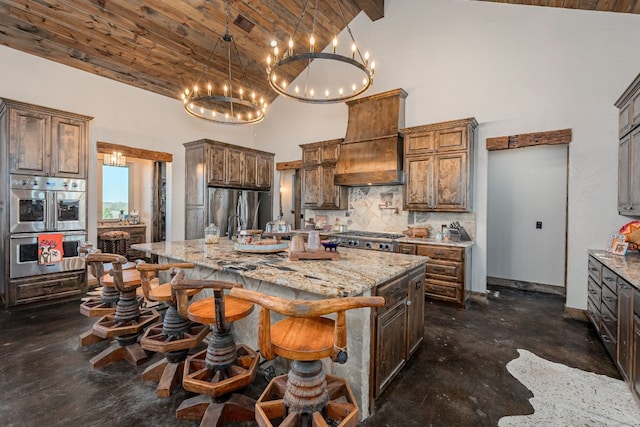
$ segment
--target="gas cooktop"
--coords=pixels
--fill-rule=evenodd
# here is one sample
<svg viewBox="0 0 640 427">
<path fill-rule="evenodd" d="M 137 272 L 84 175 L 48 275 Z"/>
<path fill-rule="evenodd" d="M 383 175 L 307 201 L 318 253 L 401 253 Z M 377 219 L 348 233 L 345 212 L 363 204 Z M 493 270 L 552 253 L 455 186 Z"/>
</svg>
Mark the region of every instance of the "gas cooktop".
<svg viewBox="0 0 640 427">
<path fill-rule="evenodd" d="M 328 237 L 340 239 L 340 246 L 363 249 L 384 251 L 391 252 L 395 252 L 395 244 L 394 240 L 405 236 L 403 234 L 350 230 L 352 231 L 339 232 L 333 233 Z"/>
</svg>

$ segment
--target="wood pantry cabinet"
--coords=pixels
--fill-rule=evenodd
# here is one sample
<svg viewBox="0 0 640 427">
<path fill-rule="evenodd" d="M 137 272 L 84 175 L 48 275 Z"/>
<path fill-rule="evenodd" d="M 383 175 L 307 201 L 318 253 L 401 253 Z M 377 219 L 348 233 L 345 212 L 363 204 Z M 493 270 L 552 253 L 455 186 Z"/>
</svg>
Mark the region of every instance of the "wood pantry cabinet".
<svg viewBox="0 0 640 427">
<path fill-rule="evenodd" d="M 376 332 L 374 388 L 374 396 L 379 396 L 395 377 L 418 347 L 424 338 L 424 267 L 418 267 L 402 277 L 380 286 L 377 290 L 376 295 L 384 297 L 386 302 L 385 306 L 377 309 L 375 320 Z"/>
<path fill-rule="evenodd" d="M 588 317 L 598 332 L 606 350 L 618 368 L 622 376 L 636 396 L 640 399 L 640 290 L 590 254 L 588 261 Z"/>
<path fill-rule="evenodd" d="M 634 216 L 640 216 L 640 76 L 639 74 L 614 105 L 619 108 L 619 133 L 618 174 L 618 210 L 621 215 Z"/>
<path fill-rule="evenodd" d="M 475 132 L 477 125 L 475 118 L 464 119 L 401 129 L 404 139 L 404 162 L 405 180 L 404 209 L 419 211 L 468 212 L 472 206 L 473 151 L 475 143 Z"/>
<path fill-rule="evenodd" d="M 208 187 L 243 189 L 263 191 L 270 191 L 273 179 L 274 154 L 206 139 L 184 143 L 185 152 L 185 239 L 192 239 L 202 238 L 209 215 L 208 196 Z"/>
<path fill-rule="evenodd" d="M 441 245 L 415 244 L 411 243 L 399 243 L 397 250 L 401 253 L 425 256 L 429 257 L 426 268 L 424 291 L 426 296 L 435 299 L 452 302 L 464 307 L 470 295 L 471 279 L 471 266 L 469 265 L 471 260 L 470 247 L 461 247 Z"/>
<path fill-rule="evenodd" d="M 348 187 L 334 185 L 334 178 L 338 156 L 340 151 L 341 138 L 313 143 L 300 145 L 302 149 L 302 160 L 303 161 L 301 187 L 302 207 L 312 209 L 347 209 L 348 203 Z"/>
<path fill-rule="evenodd" d="M 9 153 L 9 173 L 16 174 L 78 178 L 86 179 L 87 175 L 88 125 L 92 117 L 37 106 L 3 98 L 0 102 L 0 137 L 8 141 Z"/>
</svg>

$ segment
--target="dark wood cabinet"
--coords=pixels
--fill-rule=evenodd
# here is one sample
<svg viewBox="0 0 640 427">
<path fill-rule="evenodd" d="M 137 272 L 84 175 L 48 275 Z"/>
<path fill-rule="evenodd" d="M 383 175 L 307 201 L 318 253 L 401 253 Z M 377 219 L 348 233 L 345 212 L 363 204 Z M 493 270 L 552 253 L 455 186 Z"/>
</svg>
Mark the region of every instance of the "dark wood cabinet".
<svg viewBox="0 0 640 427">
<path fill-rule="evenodd" d="M 209 214 L 208 197 L 208 187 L 214 187 L 266 191 L 270 191 L 273 179 L 274 154 L 206 139 L 184 143 L 185 152 L 185 239 L 191 239 L 202 238 Z"/>
<path fill-rule="evenodd" d="M 378 287 L 376 294 L 385 298 L 386 303 L 384 307 L 377 309 L 375 320 L 376 331 L 374 396 L 378 396 L 389 384 L 422 342 L 424 338 L 424 267 L 419 267 L 408 274 Z"/>
<path fill-rule="evenodd" d="M 46 304 L 56 301 L 61 301 L 67 299 L 79 299 L 86 291 L 85 270 L 78 270 L 64 273 L 49 274 L 43 275 L 33 276 L 17 279 L 12 279 L 10 284 L 7 288 L 8 293 L 7 298 L 7 307 L 31 304 Z"/>
<path fill-rule="evenodd" d="M 640 290 L 626 280 L 614 270 L 597 259 L 593 255 L 589 255 L 588 262 L 588 290 L 587 315 L 599 334 L 604 346 L 619 370 L 624 380 L 628 382 L 633 392 L 640 398 Z"/>
<path fill-rule="evenodd" d="M 9 173 L 32 175 L 64 177 L 73 178 L 87 178 L 88 123 L 93 119 L 87 116 L 61 111 L 5 99 L 0 104 L 0 115 L 8 115 L 8 128 L 6 132 L 2 130 L 3 138 L 7 138 L 9 149 Z"/>
<path fill-rule="evenodd" d="M 466 212 L 471 210 L 473 150 L 477 125 L 475 118 L 466 119 L 407 128 L 400 130 L 404 137 L 404 160 L 405 180 L 404 209 L 416 211 Z"/>
<path fill-rule="evenodd" d="M 400 243 L 397 248 L 400 253 L 420 255 L 430 257 L 426 265 L 424 291 L 426 296 L 435 299 L 453 302 L 465 306 L 470 294 L 471 279 L 470 274 L 470 248 L 442 245 L 436 245 L 405 243 Z"/>
<path fill-rule="evenodd" d="M 334 179 L 336 168 L 336 164 L 340 150 L 341 138 L 301 145 L 302 150 L 302 159 L 303 163 L 301 185 L 301 193 L 302 207 L 312 209 L 347 209 L 348 203 L 348 187 L 334 185 Z"/>
<path fill-rule="evenodd" d="M 618 173 L 618 210 L 620 215 L 633 216 L 640 216 L 640 76 L 639 74 L 614 105 L 619 108 L 619 132 Z"/>
</svg>

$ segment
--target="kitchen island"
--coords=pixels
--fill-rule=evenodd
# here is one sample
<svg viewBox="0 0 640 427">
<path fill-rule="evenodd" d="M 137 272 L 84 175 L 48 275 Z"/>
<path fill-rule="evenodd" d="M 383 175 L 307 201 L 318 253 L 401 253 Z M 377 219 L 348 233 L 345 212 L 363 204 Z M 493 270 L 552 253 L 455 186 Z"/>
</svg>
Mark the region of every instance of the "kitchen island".
<svg viewBox="0 0 640 427">
<path fill-rule="evenodd" d="M 288 251 L 255 254 L 235 251 L 233 241 L 221 239 L 219 244 L 205 244 L 204 239 L 183 241 L 136 244 L 134 248 L 157 256 L 160 263 L 181 261 L 194 262 L 197 268 L 185 271 L 187 278 L 224 280 L 241 283 L 245 288 L 290 299 L 316 299 L 379 295 L 386 297 L 387 304 L 384 308 L 350 310 L 347 314 L 347 343 L 349 359 L 345 365 L 333 364 L 328 358 L 325 363 L 326 372 L 348 379 L 358 402 L 361 420 L 372 413 L 376 397 L 392 380 L 421 342 L 424 334 L 424 297 L 423 293 L 425 257 L 345 248 L 339 248 L 340 260 L 290 261 Z M 234 323 L 232 327 L 237 341 L 257 349 L 258 310 L 256 308 L 251 315 Z"/>
</svg>

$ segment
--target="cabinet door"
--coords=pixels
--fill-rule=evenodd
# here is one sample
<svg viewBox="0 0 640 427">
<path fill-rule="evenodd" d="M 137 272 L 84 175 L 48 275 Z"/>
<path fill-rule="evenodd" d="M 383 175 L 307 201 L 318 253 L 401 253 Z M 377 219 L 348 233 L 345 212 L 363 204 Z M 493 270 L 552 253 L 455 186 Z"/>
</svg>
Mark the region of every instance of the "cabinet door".
<svg viewBox="0 0 640 427">
<path fill-rule="evenodd" d="M 11 109 L 10 112 L 9 135 L 9 158 L 10 172 L 15 173 L 35 175 L 49 175 L 50 141 L 50 129 L 51 119 L 50 115 L 36 112 Z"/>
<path fill-rule="evenodd" d="M 466 211 L 467 174 L 466 170 L 467 160 L 467 156 L 466 151 L 442 155 L 439 154 L 435 156 L 435 210 L 452 211 Z"/>
<path fill-rule="evenodd" d="M 632 368 L 631 359 L 633 332 L 633 287 L 619 278 L 618 289 L 618 322 L 617 341 L 618 345 L 617 352 L 617 364 L 625 380 L 629 381 L 631 377 L 631 370 Z"/>
<path fill-rule="evenodd" d="M 273 165 L 273 156 L 259 155 L 257 161 L 257 187 L 262 189 L 266 189 L 270 190 L 272 185 Z"/>
<path fill-rule="evenodd" d="M 631 128 L 636 125 L 640 123 L 640 91 L 639 91 L 632 97 L 631 102 L 632 108 L 631 115 L 631 122 L 630 124 Z"/>
<path fill-rule="evenodd" d="M 313 148 L 303 148 L 302 152 L 302 156 L 303 166 L 311 166 L 318 165 L 321 160 L 321 151 L 319 147 Z"/>
<path fill-rule="evenodd" d="M 629 177 L 629 203 L 630 207 L 629 211 L 635 215 L 640 215 L 640 126 L 630 134 L 629 151 L 629 171 L 628 169 Z"/>
<path fill-rule="evenodd" d="M 403 300 L 388 310 L 377 318 L 377 341 L 378 345 L 376 371 L 376 388 L 378 397 L 405 363 L 406 345 L 405 347 L 406 327 L 406 305 Z"/>
<path fill-rule="evenodd" d="M 226 149 L 223 147 L 209 145 L 206 151 L 206 153 L 208 160 L 208 167 L 207 174 L 208 184 L 212 186 L 221 186 L 226 184 L 226 163 L 225 159 L 226 153 Z M 187 169 L 188 172 L 194 170 L 190 169 Z M 198 173 L 195 170 L 194 173 Z"/>
<path fill-rule="evenodd" d="M 426 154 L 434 149 L 433 132 L 430 131 L 420 132 L 421 133 L 411 134 L 407 135 L 404 140 L 404 147 L 405 155 Z"/>
<path fill-rule="evenodd" d="M 620 141 L 618 157 L 618 209 L 620 214 L 624 215 L 626 210 L 627 212 L 630 207 L 629 192 L 629 186 L 630 176 L 629 172 L 630 154 L 630 137 L 629 135 Z"/>
<path fill-rule="evenodd" d="M 424 291 L 424 274 L 420 273 L 419 275 L 413 276 L 409 279 L 408 289 L 407 312 L 408 325 L 407 326 L 407 345 L 408 353 L 407 358 L 415 352 L 424 337 L 424 302 L 425 298 Z"/>
<path fill-rule="evenodd" d="M 321 166 L 322 180 L 321 191 L 322 189 L 321 204 L 322 208 L 340 208 L 340 197 L 341 187 L 334 185 L 335 168 L 330 166 Z"/>
<path fill-rule="evenodd" d="M 82 121 L 57 117 L 53 116 L 51 120 L 51 175 L 62 177 L 86 178 L 86 122 Z"/>
<path fill-rule="evenodd" d="M 436 130 L 434 136 L 435 146 L 436 150 L 440 153 L 448 151 L 458 151 L 467 149 L 467 126 L 461 126 L 448 129 L 440 130 Z"/>
<path fill-rule="evenodd" d="M 250 187 L 257 187 L 257 154 L 252 152 L 245 152 L 244 155 L 243 180 L 243 185 Z"/>
<path fill-rule="evenodd" d="M 425 209 L 433 207 L 433 178 L 434 174 L 433 167 L 434 156 L 425 156 L 423 157 L 407 157 L 405 163 L 406 179 L 404 205 L 405 209 Z"/>
<path fill-rule="evenodd" d="M 242 184 L 242 179 L 243 175 L 242 170 L 242 151 L 237 149 L 227 148 L 226 151 L 226 180 L 227 184 L 241 186 Z"/>
<path fill-rule="evenodd" d="M 318 207 L 321 203 L 320 194 L 321 177 L 322 167 L 308 167 L 302 169 L 302 181 L 301 185 L 302 205 L 303 207 L 314 208 Z"/>
<path fill-rule="evenodd" d="M 632 389 L 638 398 L 640 398 L 640 316 L 636 315 L 635 314 L 633 323 L 634 323 L 633 329 L 634 331 L 632 361 L 633 366 L 632 371 Z M 636 290 L 634 297 L 640 299 L 640 292 Z"/>
<path fill-rule="evenodd" d="M 631 129 L 633 105 L 632 102 L 627 102 L 619 111 L 619 136 L 621 137 L 625 135 Z"/>
</svg>

